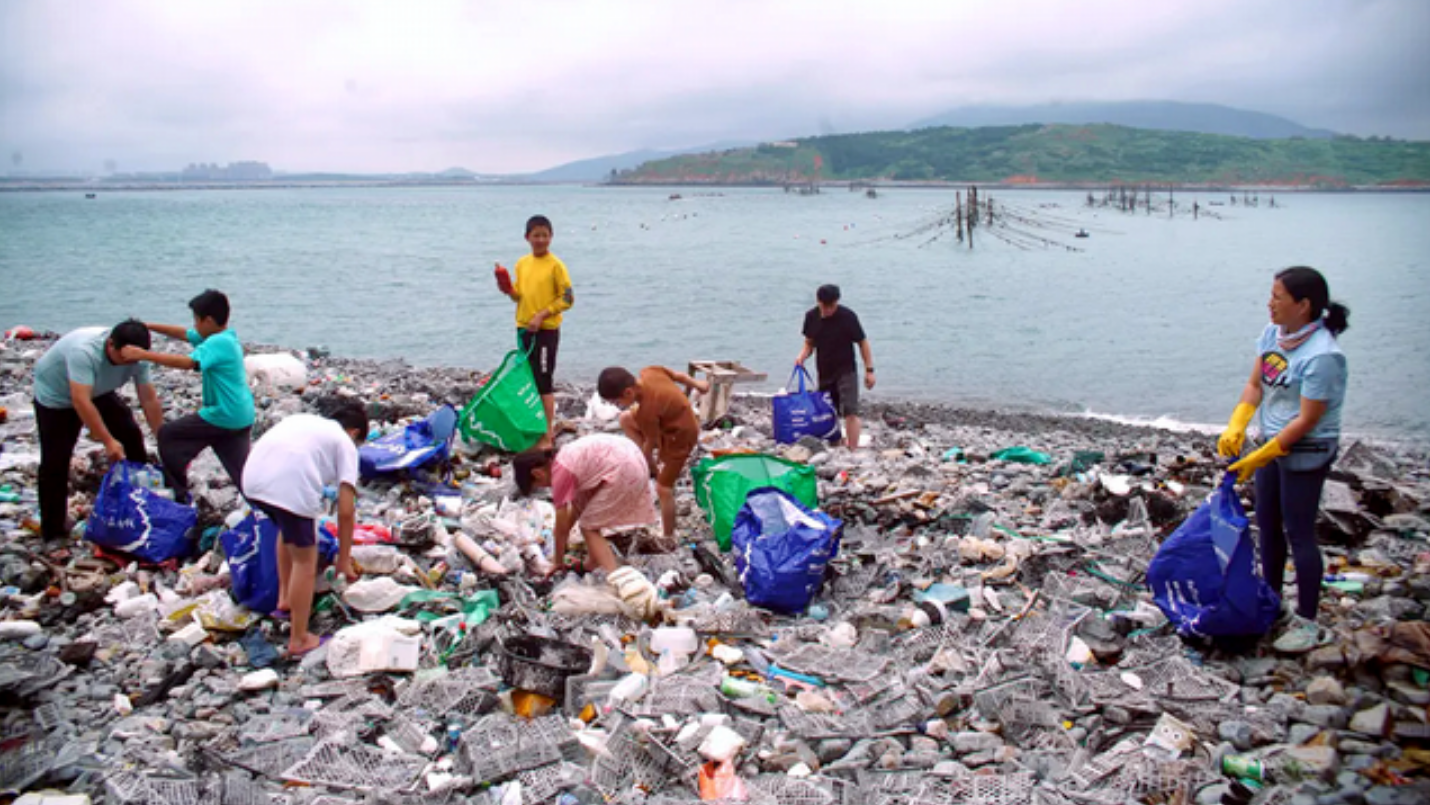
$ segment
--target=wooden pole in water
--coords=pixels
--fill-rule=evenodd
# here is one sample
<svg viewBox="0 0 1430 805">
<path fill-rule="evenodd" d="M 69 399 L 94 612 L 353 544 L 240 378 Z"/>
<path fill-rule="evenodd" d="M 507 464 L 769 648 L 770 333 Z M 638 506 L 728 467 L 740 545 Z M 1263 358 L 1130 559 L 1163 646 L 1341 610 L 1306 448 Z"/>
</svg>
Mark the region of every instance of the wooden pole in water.
<svg viewBox="0 0 1430 805">
<path fill-rule="evenodd" d="M 972 249 L 974 245 L 974 237 L 973 233 L 977 222 L 977 191 L 976 186 L 969 189 L 969 199 L 967 223 L 969 248 Z"/>
<path fill-rule="evenodd" d="M 964 229 L 963 214 L 962 195 L 961 191 L 956 191 L 956 210 L 955 214 L 957 237 L 959 243 L 964 242 Z"/>
</svg>

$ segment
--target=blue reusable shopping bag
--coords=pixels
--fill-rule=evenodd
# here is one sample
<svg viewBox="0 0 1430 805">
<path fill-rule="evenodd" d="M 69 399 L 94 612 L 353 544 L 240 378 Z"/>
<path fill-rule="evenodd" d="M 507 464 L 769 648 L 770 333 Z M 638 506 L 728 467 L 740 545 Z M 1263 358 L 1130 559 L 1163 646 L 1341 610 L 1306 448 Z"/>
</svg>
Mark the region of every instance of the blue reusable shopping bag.
<svg viewBox="0 0 1430 805">
<path fill-rule="evenodd" d="M 819 511 L 810 511 L 787 491 L 774 487 L 764 487 L 750 492 L 736 519 L 731 536 L 737 570 L 750 604 L 785 613 L 798 613 L 805 610 L 821 585 L 827 564 L 837 555 L 842 531 L 842 522 Z"/>
<path fill-rule="evenodd" d="M 1148 567 L 1147 578 L 1158 606 L 1183 635 L 1207 637 L 1263 635 L 1268 631 L 1278 616 L 1280 599 L 1259 574 L 1247 517 L 1235 491 L 1236 473 L 1227 473 L 1219 488 L 1164 542 Z"/>
<path fill-rule="evenodd" d="M 113 465 L 103 480 L 85 529 L 85 538 L 100 547 L 132 556 L 139 560 L 155 564 L 189 555 L 195 544 L 190 535 L 197 522 L 197 510 L 157 494 L 153 489 L 135 482 L 135 474 L 155 478 L 162 477 L 162 469 L 121 460 Z"/>
<path fill-rule="evenodd" d="M 826 392 L 807 389 L 809 375 L 802 365 L 797 364 L 786 387 L 792 386 L 798 378 L 798 390 L 776 395 L 772 398 L 774 439 L 777 443 L 786 444 L 792 443 L 807 435 L 830 441 L 837 440 L 841 432 L 839 419 L 829 396 Z"/>
<path fill-rule="evenodd" d="M 271 520 L 255 509 L 232 529 L 219 536 L 230 570 L 232 595 L 239 604 L 253 611 L 263 613 L 271 612 L 277 605 L 279 581 L 277 563 L 278 526 Z M 337 541 L 323 529 L 318 529 L 318 546 L 320 562 L 327 563 L 333 561 L 338 549 Z"/>
<path fill-rule="evenodd" d="M 390 434 L 365 445 L 359 449 L 360 471 L 363 478 L 371 478 L 378 475 L 420 467 L 447 458 L 457 428 L 458 414 L 452 406 L 443 406 L 424 419 L 406 426 L 402 431 Z"/>
</svg>

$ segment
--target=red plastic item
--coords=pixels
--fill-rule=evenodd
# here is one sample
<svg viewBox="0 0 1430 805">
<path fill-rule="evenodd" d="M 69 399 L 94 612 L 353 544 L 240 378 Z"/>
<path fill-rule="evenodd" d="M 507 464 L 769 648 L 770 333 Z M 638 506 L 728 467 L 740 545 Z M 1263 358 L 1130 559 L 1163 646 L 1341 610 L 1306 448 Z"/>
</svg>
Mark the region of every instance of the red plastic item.
<svg viewBox="0 0 1430 805">
<path fill-rule="evenodd" d="M 494 271 L 497 284 L 500 291 L 505 294 L 510 295 L 514 292 L 514 287 L 509 273 L 507 269 L 499 264 L 497 264 Z"/>
<path fill-rule="evenodd" d="M 387 526 L 376 524 L 371 525 L 355 524 L 353 534 L 353 543 L 359 545 L 393 544 L 394 540 L 390 530 Z M 327 521 L 321 525 L 331 536 L 337 538 L 337 525 L 335 521 Z"/>
<path fill-rule="evenodd" d="M 4 337 L 8 340 L 18 340 L 25 341 L 37 339 L 37 334 L 30 327 L 21 325 L 5 332 Z"/>
</svg>

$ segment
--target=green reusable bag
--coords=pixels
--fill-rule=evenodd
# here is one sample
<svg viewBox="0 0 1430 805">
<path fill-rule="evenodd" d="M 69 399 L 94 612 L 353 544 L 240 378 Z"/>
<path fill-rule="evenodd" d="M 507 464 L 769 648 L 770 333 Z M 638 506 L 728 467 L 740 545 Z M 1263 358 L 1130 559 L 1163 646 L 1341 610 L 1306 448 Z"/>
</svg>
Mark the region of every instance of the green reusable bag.
<svg viewBox="0 0 1430 805">
<path fill-rule="evenodd" d="M 460 429 L 464 439 L 488 444 L 508 452 L 519 452 L 534 446 L 547 432 L 546 418 L 529 360 L 530 349 L 522 349 L 518 334 L 518 348 L 508 353 L 498 368 L 462 411 Z"/>
<path fill-rule="evenodd" d="M 697 503 L 705 513 L 721 551 L 729 552 L 731 545 L 731 533 L 737 515 L 751 491 L 765 487 L 776 487 L 789 493 L 812 510 L 818 506 L 817 477 L 813 467 L 762 454 L 735 454 L 701 461 L 692 472 Z"/>
</svg>

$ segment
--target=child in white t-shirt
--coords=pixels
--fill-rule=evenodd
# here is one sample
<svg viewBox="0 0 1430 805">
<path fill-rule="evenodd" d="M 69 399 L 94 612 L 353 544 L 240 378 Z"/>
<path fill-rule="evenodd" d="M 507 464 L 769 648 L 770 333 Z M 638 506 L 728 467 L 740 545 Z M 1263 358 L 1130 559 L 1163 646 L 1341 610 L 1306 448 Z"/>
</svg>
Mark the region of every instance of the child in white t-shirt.
<svg viewBox="0 0 1430 805">
<path fill-rule="evenodd" d="M 299 413 L 288 417 L 266 432 L 254 445 L 243 472 L 243 491 L 248 500 L 277 524 L 280 534 L 278 547 L 279 613 L 288 612 L 292 618 L 288 657 L 298 657 L 318 647 L 322 641 L 308 631 L 317 571 L 317 520 L 325 513 L 324 486 L 338 486 L 338 531 L 339 549 L 336 570 L 351 582 L 359 578 L 351 560 L 359 463 L 358 446 L 367 437 L 369 422 L 362 404 L 345 399 L 320 416 Z"/>
</svg>

